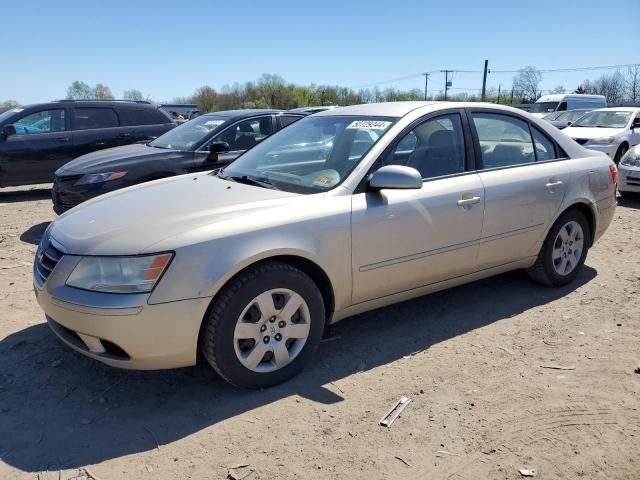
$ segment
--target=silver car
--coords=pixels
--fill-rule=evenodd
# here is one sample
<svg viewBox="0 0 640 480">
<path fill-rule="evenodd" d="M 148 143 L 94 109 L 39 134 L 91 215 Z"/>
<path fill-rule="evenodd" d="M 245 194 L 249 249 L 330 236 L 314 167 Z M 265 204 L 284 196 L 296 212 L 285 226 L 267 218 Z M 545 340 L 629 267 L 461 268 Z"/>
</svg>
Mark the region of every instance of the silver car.
<svg viewBox="0 0 640 480">
<path fill-rule="evenodd" d="M 622 158 L 619 164 L 619 177 L 618 190 L 622 197 L 633 194 L 640 194 L 640 144 L 630 149 Z"/>
<path fill-rule="evenodd" d="M 251 388 L 272 385 L 290 378 L 311 360 L 326 325 L 349 316 L 514 269 L 525 269 L 534 280 L 549 286 L 564 286 L 577 276 L 593 243 L 605 232 L 614 214 L 616 168 L 612 161 L 600 153 L 586 150 L 551 125 L 519 110 L 489 104 L 401 102 L 339 108 L 310 116 L 267 138 L 224 169 L 164 179 L 110 193 L 76 207 L 52 222 L 42 239 L 34 263 L 35 293 L 52 329 L 67 345 L 83 354 L 113 366 L 143 370 L 195 365 L 199 351 L 219 374 L 234 385 Z"/>
</svg>

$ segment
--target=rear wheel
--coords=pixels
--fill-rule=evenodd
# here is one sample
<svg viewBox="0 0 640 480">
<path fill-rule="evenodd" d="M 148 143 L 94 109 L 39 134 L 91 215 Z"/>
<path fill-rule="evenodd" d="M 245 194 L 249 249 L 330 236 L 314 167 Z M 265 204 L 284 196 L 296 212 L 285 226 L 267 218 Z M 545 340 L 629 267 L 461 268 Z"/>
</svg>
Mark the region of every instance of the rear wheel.
<svg viewBox="0 0 640 480">
<path fill-rule="evenodd" d="M 535 264 L 527 270 L 528 275 L 535 281 L 547 286 L 561 286 L 570 283 L 579 273 L 585 261 L 589 247 L 590 231 L 589 224 L 583 213 L 577 210 L 568 210 L 554 223 L 544 242 Z"/>
<path fill-rule="evenodd" d="M 618 149 L 614 157 L 614 162 L 616 165 L 620 162 L 621 158 L 625 155 L 629 148 L 629 146 L 625 143 L 623 143 Z"/>
<path fill-rule="evenodd" d="M 277 262 L 270 262 L 251 267 L 237 276 L 221 292 L 211 306 L 207 314 L 201 337 L 201 350 L 209 364 L 225 379 L 233 385 L 246 388 L 261 388 L 281 383 L 298 373 L 310 360 L 320 341 L 324 327 L 325 314 L 323 300 L 315 283 L 303 272 L 289 265 Z"/>
</svg>

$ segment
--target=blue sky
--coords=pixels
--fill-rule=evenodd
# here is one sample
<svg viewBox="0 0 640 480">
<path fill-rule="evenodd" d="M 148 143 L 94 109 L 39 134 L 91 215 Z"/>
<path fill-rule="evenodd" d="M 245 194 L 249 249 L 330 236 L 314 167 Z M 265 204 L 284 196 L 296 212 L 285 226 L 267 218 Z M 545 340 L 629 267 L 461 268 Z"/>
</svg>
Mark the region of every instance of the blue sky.
<svg viewBox="0 0 640 480">
<path fill-rule="evenodd" d="M 199 86 L 208 84 L 217 89 L 227 84 L 257 79 L 263 73 L 277 73 L 290 82 L 358 86 L 439 69 L 481 70 L 485 57 L 493 70 L 512 70 L 529 65 L 544 69 L 640 63 L 637 0 L 519 0 L 395 1 L 325 0 L 319 2 L 271 0 L 253 1 L 104 0 L 100 1 L 40 0 L 10 1 L 2 7 L 0 75 L 0 100 L 14 99 L 26 103 L 64 97 L 68 85 L 74 80 L 107 84 L 118 98 L 125 89 L 135 88 L 159 101 L 190 94 Z M 559 84 L 572 89 L 583 79 L 597 77 L 605 71 L 545 74 L 542 87 L 549 90 Z M 481 88 L 480 73 L 456 73 L 453 78 L 453 88 Z M 491 73 L 487 84 L 510 89 L 513 73 Z M 424 88 L 421 77 L 379 85 L 403 88 Z M 432 76 L 430 91 L 443 89 L 443 73 Z"/>
</svg>

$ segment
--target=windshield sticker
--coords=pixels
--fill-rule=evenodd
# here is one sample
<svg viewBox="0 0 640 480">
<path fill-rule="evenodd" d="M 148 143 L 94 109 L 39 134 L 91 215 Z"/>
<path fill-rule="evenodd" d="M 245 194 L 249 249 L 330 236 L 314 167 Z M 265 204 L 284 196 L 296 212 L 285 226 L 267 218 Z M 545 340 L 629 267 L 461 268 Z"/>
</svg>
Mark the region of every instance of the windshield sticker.
<svg viewBox="0 0 640 480">
<path fill-rule="evenodd" d="M 224 123 L 224 120 L 209 120 L 203 125 L 210 126 L 218 126 Z"/>
<path fill-rule="evenodd" d="M 338 183 L 340 179 L 339 173 L 332 169 L 329 169 L 318 172 L 312 183 L 313 186 L 323 187 L 327 188 L 332 186 Z"/>
<path fill-rule="evenodd" d="M 381 121 L 367 120 L 365 121 L 354 121 L 345 128 L 350 129 L 365 129 L 380 130 L 384 130 L 390 126 L 392 122 L 388 121 Z"/>
<path fill-rule="evenodd" d="M 21 108 L 16 108 L 12 110 L 11 111 L 11 112 L 16 113 L 22 112 L 25 109 Z"/>
</svg>

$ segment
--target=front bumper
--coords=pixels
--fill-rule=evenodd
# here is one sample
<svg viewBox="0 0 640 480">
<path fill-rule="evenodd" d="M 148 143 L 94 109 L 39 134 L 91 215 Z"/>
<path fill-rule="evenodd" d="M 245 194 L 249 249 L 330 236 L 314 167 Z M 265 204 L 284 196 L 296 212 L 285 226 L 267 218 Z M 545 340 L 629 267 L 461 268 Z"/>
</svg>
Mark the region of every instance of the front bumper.
<svg viewBox="0 0 640 480">
<path fill-rule="evenodd" d="M 593 144 L 584 144 L 583 147 L 590 150 L 602 152 L 609 156 L 613 160 L 620 145 L 614 144 L 607 144 L 603 145 Z"/>
<path fill-rule="evenodd" d="M 618 190 L 624 192 L 640 192 L 640 167 L 633 167 L 623 166 L 619 165 L 618 174 Z"/>
<path fill-rule="evenodd" d="M 80 179 L 83 175 L 73 175 L 69 176 L 56 176 L 52 188 L 52 199 L 54 212 L 59 215 L 80 204 L 88 200 L 109 192 L 128 186 L 124 179 L 101 183 L 76 186 L 75 182 Z"/>
<path fill-rule="evenodd" d="M 151 305 L 147 303 L 150 294 L 107 294 L 85 291 L 66 286 L 65 281 L 82 257 L 64 255 L 43 284 L 34 267 L 34 289 L 38 303 L 44 311 L 48 322 L 55 334 L 65 343 L 76 351 L 114 367 L 147 370 L 185 367 L 195 364 L 200 326 L 211 299 L 199 298 Z"/>
</svg>

